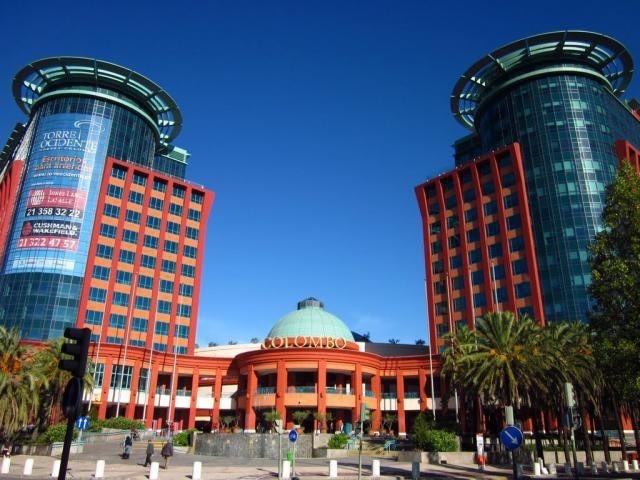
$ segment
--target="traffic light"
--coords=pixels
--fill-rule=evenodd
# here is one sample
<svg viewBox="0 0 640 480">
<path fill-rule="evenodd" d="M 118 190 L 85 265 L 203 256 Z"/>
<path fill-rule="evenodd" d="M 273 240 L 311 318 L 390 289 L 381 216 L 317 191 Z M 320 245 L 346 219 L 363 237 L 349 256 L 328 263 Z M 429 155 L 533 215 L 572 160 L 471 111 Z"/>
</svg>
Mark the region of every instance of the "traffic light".
<svg viewBox="0 0 640 480">
<path fill-rule="evenodd" d="M 62 345 L 61 352 L 74 357 L 71 359 L 63 359 L 59 361 L 58 367 L 63 370 L 69 371 L 73 376 L 82 379 L 85 375 L 91 332 L 90 328 L 77 328 L 67 327 L 64 332 L 64 337 L 75 342 L 67 342 Z"/>
</svg>

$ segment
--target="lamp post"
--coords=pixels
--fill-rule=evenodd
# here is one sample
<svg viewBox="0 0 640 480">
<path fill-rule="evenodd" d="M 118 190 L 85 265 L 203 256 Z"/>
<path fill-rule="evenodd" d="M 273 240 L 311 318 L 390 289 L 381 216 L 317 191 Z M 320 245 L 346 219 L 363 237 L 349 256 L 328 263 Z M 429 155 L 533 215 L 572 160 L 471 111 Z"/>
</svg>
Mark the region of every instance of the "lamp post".
<svg viewBox="0 0 640 480">
<path fill-rule="evenodd" d="M 149 357 L 149 367 L 147 372 L 147 376 L 145 384 L 145 388 L 146 396 L 143 408 L 143 412 L 142 416 L 144 421 L 146 422 L 146 412 L 150 397 L 150 379 L 152 374 L 153 366 L 152 362 L 154 349 L 153 339 L 155 332 L 155 317 L 154 319 L 151 332 L 151 345 Z M 153 424 L 153 418 L 151 422 Z"/>
<path fill-rule="evenodd" d="M 447 307 L 449 324 L 449 329 L 451 337 L 451 343 L 452 353 L 456 354 L 455 353 L 454 346 L 454 341 L 453 336 L 455 332 L 452 316 L 452 304 L 450 278 L 448 272 L 446 275 Z M 459 403 L 457 389 L 458 388 L 454 387 L 455 408 L 456 418 L 456 423 L 460 423 L 459 414 Z"/>
<path fill-rule="evenodd" d="M 172 371 L 171 380 L 170 396 L 169 400 L 168 413 L 168 417 L 167 422 L 169 429 L 169 436 L 172 436 L 172 424 L 175 419 L 172 413 L 172 408 L 174 401 L 175 384 L 175 380 L 177 357 L 177 347 L 174 342 L 173 347 L 173 351 L 174 355 Z"/>
<path fill-rule="evenodd" d="M 130 290 L 130 295 L 125 328 L 125 345 L 122 365 L 119 365 L 119 380 L 117 398 L 117 402 L 115 416 L 118 417 L 120 408 L 121 396 L 121 392 L 123 387 L 124 369 L 126 365 L 131 323 L 131 317 L 133 313 L 133 302 L 134 302 L 137 289 L 137 273 L 133 273 L 133 284 Z"/>
<path fill-rule="evenodd" d="M 433 370 L 432 351 L 431 340 L 429 346 L 429 353 L 430 375 L 431 399 L 431 408 L 434 421 L 436 420 L 435 395 L 434 382 Z M 427 288 L 426 278 L 424 284 L 425 294 L 426 299 L 428 303 Z M 427 323 L 427 333 L 429 330 L 429 326 Z"/>
</svg>

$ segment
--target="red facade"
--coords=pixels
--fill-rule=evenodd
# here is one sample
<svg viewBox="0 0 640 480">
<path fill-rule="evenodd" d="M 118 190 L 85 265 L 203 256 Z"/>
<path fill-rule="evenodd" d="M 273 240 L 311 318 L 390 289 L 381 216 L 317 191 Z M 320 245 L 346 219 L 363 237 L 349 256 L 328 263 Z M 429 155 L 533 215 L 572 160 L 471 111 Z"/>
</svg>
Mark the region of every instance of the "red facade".
<svg viewBox="0 0 640 480">
<path fill-rule="evenodd" d="M 475 319 L 490 311 L 508 310 L 520 314 L 527 313 L 541 324 L 545 324 L 535 253 L 520 147 L 515 143 L 503 149 L 487 154 L 416 187 L 416 193 L 422 217 L 427 278 L 426 283 L 429 316 L 430 344 L 441 350 L 445 346 L 441 336 L 463 324 L 474 329 Z"/>
</svg>

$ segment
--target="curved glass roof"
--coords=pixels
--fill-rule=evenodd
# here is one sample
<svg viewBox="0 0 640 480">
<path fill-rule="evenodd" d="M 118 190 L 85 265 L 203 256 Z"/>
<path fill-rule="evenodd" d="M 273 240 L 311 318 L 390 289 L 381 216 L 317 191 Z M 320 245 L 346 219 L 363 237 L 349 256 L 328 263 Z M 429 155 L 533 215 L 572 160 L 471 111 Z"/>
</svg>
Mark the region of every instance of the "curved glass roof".
<svg viewBox="0 0 640 480">
<path fill-rule="evenodd" d="M 41 96 L 59 89 L 66 89 L 76 86 L 89 86 L 113 90 L 134 101 L 137 106 L 147 113 L 154 123 L 161 143 L 168 143 L 179 135 L 182 124 L 182 116 L 177 105 L 167 92 L 146 77 L 134 71 L 118 65 L 100 60 L 80 57 L 52 57 L 36 61 L 26 66 L 17 73 L 13 81 L 13 96 L 20 107 L 27 115 Z"/>
<path fill-rule="evenodd" d="M 298 309 L 282 317 L 272 328 L 266 338 L 286 337 L 290 338 L 302 336 L 302 337 L 343 338 L 349 341 L 354 341 L 352 333 L 342 320 L 332 314 L 325 311 L 322 303 L 315 299 L 309 298 L 298 303 Z"/>
<path fill-rule="evenodd" d="M 524 67 L 541 64 L 541 68 L 556 65 L 561 68 L 566 63 L 584 65 L 598 73 L 608 82 L 614 94 L 619 95 L 623 93 L 630 82 L 633 70 L 633 61 L 631 55 L 621 43 L 611 37 L 587 31 L 559 31 L 545 33 L 522 39 L 501 47 L 477 61 L 462 75 L 454 87 L 451 99 L 451 110 L 458 121 L 467 128 L 474 129 L 474 121 L 478 106 L 487 95 L 500 87 L 504 80 L 508 79 L 512 73 Z"/>
</svg>

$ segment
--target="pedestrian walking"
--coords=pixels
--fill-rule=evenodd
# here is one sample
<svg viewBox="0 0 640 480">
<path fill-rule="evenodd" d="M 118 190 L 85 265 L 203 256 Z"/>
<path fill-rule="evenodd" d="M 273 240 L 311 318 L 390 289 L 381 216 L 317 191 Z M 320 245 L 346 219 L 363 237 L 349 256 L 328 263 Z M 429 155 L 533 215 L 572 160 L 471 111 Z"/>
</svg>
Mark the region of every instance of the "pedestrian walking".
<svg viewBox="0 0 640 480">
<path fill-rule="evenodd" d="M 152 459 L 152 457 L 154 453 L 154 446 L 151 439 L 149 439 L 148 442 L 146 449 L 146 456 L 144 465 L 145 467 L 149 465 L 151 465 Z"/>
<path fill-rule="evenodd" d="M 131 437 L 127 435 L 123 443 L 123 451 L 122 458 L 125 459 L 129 459 L 132 451 L 132 445 L 133 443 Z"/>
<path fill-rule="evenodd" d="M 164 459 L 164 469 L 167 469 L 170 457 L 173 456 L 173 447 L 172 440 L 168 440 L 163 446 L 161 450 L 161 455 Z"/>
</svg>

